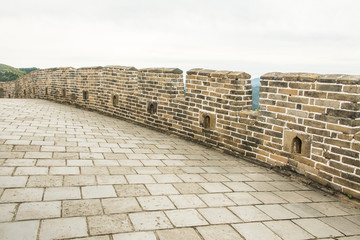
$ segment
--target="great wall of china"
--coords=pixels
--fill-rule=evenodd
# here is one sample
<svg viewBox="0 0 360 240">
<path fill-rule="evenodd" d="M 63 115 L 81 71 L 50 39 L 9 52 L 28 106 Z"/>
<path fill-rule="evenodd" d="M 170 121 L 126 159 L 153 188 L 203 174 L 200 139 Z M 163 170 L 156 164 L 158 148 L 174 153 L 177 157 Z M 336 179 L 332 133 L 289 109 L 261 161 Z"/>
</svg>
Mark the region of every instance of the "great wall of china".
<svg viewBox="0 0 360 240">
<path fill-rule="evenodd" d="M 0 83 L 0 97 L 11 98 L 37 98 L 75 105 L 136 122 L 150 127 L 195 140 L 237 155 L 273 166 L 284 167 L 297 172 L 314 181 L 356 198 L 360 198 L 360 76 L 342 75 L 326 75 L 302 73 L 269 73 L 262 76 L 260 95 L 260 111 L 252 111 L 251 88 L 250 74 L 239 72 L 194 69 L 187 71 L 185 92 L 182 70 L 175 68 L 163 68 L 137 69 L 133 67 L 109 66 L 89 68 L 58 68 L 38 70 L 12 82 Z"/>
</svg>

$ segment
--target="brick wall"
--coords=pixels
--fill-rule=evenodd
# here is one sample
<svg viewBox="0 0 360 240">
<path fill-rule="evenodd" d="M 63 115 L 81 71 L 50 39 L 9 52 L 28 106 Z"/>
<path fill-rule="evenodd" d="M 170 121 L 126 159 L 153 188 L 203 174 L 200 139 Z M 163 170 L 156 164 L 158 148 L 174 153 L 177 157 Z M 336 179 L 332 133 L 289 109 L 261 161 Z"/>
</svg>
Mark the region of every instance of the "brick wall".
<svg viewBox="0 0 360 240">
<path fill-rule="evenodd" d="M 14 82 L 4 83 L 0 85 L 4 97 L 33 98 L 47 99 L 79 106 L 137 122 L 148 126 L 196 140 L 232 153 L 275 166 L 285 167 L 298 172 L 317 182 L 360 199 L 360 106 L 360 77 L 345 75 L 326 75 L 295 73 L 288 74 L 278 73 L 270 73 L 262 76 L 262 82 L 259 111 L 252 111 L 250 75 L 243 72 L 237 72 L 194 69 L 188 71 L 186 77 L 186 94 L 184 90 L 183 75 L 182 70 L 175 68 L 165 68 L 137 69 L 133 67 L 108 66 L 91 68 L 56 68 L 35 71 Z"/>
<path fill-rule="evenodd" d="M 268 129 L 268 134 L 271 138 L 264 145 L 265 154 L 257 153 L 267 160 L 276 164 L 286 164 L 316 181 L 346 193 L 359 197 L 360 186 L 359 163 L 359 140 L 356 136 L 360 131 L 360 76 L 338 75 L 327 75 L 296 73 L 285 74 L 281 73 L 270 73 L 262 76 L 260 100 L 260 110 Z M 296 137 L 302 141 L 302 151 L 298 152 L 293 149 L 292 142 Z"/>
</svg>

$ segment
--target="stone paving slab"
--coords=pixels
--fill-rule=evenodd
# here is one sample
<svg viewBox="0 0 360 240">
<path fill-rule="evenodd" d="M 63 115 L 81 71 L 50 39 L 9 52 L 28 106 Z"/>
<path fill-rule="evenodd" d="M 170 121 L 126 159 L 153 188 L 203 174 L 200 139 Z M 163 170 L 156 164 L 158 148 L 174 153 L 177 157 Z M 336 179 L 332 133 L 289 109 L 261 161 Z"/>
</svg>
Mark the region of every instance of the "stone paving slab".
<svg viewBox="0 0 360 240">
<path fill-rule="evenodd" d="M 358 203 L 332 196 L 252 163 L 182 139 L 142 127 L 131 123 L 92 112 L 43 100 L 17 99 L 0 99 L 0 239 L 59 239 L 120 240 L 124 239 L 143 240 L 193 240 L 281 239 L 360 239 L 360 209 Z"/>
</svg>

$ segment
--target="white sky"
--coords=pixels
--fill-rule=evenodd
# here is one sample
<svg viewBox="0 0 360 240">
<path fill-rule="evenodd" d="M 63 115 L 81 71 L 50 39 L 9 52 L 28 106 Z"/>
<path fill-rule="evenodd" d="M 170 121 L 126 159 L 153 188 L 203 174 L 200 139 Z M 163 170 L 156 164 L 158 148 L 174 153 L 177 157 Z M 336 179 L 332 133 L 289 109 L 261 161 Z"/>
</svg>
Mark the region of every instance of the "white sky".
<svg viewBox="0 0 360 240">
<path fill-rule="evenodd" d="M 138 68 L 149 67 L 177 67 L 185 71 L 197 67 L 222 70 L 245 71 L 256 77 L 268 72 L 278 71 L 283 72 L 304 72 L 360 74 L 360 0 L 95 0 L 0 0 L 0 62 L 17 67 L 37 67 L 42 68 L 71 66 L 76 67 L 114 65 L 134 66 Z"/>
</svg>

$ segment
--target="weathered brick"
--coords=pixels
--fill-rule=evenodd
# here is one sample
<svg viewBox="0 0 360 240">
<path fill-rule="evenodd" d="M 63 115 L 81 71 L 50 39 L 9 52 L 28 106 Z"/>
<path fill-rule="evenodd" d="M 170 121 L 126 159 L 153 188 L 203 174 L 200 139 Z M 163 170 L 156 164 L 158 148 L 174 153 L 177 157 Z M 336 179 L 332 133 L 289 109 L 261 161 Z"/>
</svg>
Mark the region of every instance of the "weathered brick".
<svg viewBox="0 0 360 240">
<path fill-rule="evenodd" d="M 309 83 L 300 83 L 290 82 L 289 85 L 290 88 L 297 89 L 302 89 L 307 90 L 311 89 L 311 84 Z"/>
<path fill-rule="evenodd" d="M 342 158 L 342 162 L 346 164 L 351 165 L 356 167 L 360 167 L 360 160 L 355 158 L 352 158 L 344 156 Z"/>
<path fill-rule="evenodd" d="M 355 151 L 351 151 L 351 150 L 344 149 L 333 147 L 331 148 L 332 152 L 340 154 L 354 158 L 359 158 L 359 152 Z"/>
<path fill-rule="evenodd" d="M 328 152 L 324 152 L 323 155 L 326 159 L 340 161 L 340 156 L 338 154 L 334 154 L 330 152 L 326 151 Z"/>
<path fill-rule="evenodd" d="M 341 175 L 340 171 L 334 168 L 321 164 L 316 164 L 316 168 L 318 169 L 326 172 L 333 175 L 339 176 Z"/>
<path fill-rule="evenodd" d="M 344 92 L 353 93 L 360 93 L 360 86 L 352 85 L 350 86 L 344 86 L 343 89 Z"/>
<path fill-rule="evenodd" d="M 341 103 L 341 109 L 348 110 L 356 110 L 356 111 L 360 110 L 360 104 L 356 103 Z"/>
<path fill-rule="evenodd" d="M 325 91 L 329 91 L 340 92 L 342 89 L 342 85 L 338 85 L 322 84 L 317 84 L 316 89 L 316 90 Z"/>
<path fill-rule="evenodd" d="M 326 124 L 318 121 L 311 120 L 305 119 L 303 123 L 304 125 L 318 128 L 325 128 Z"/>
<path fill-rule="evenodd" d="M 326 113 L 331 116 L 345 118 L 349 118 L 353 119 L 360 118 L 360 112 L 351 111 L 341 110 L 331 109 L 327 109 Z"/>
<path fill-rule="evenodd" d="M 290 108 L 295 108 L 296 104 L 294 103 L 279 101 L 277 101 L 276 104 L 276 106 Z"/>
<path fill-rule="evenodd" d="M 340 170 L 345 171 L 349 173 L 353 173 L 355 168 L 341 163 L 340 162 L 330 161 L 330 166 Z"/>
<path fill-rule="evenodd" d="M 277 118 L 282 120 L 291 122 L 296 123 L 296 118 L 291 116 L 279 114 L 278 113 Z"/>
<path fill-rule="evenodd" d="M 260 92 L 276 93 L 277 93 L 277 88 L 268 87 L 262 86 L 260 88 Z"/>
<path fill-rule="evenodd" d="M 304 111 L 291 109 L 287 109 L 287 113 L 291 115 L 299 117 L 306 118 L 308 117 L 308 113 Z"/>
<path fill-rule="evenodd" d="M 309 127 L 307 130 L 308 133 L 314 134 L 327 137 L 330 137 L 330 131 L 318 129 L 312 128 Z"/>
<path fill-rule="evenodd" d="M 353 142 L 351 145 L 351 149 L 356 151 L 360 152 L 360 143 Z"/>
<path fill-rule="evenodd" d="M 334 180 L 334 182 L 352 189 L 358 191 L 360 191 L 360 184 L 338 177 L 335 177 Z"/>
<path fill-rule="evenodd" d="M 288 158 L 272 154 L 270 154 L 270 159 L 277 161 L 284 162 L 282 163 L 286 163 L 288 162 Z"/>
<path fill-rule="evenodd" d="M 331 100 L 325 99 L 327 100 L 323 99 L 316 99 L 315 101 L 315 105 L 323 107 L 329 107 L 338 109 L 340 106 L 340 102 L 338 101 Z"/>
<path fill-rule="evenodd" d="M 308 166 L 314 167 L 315 166 L 315 162 L 312 160 L 299 155 L 298 155 L 294 157 L 294 160 L 299 162 Z"/>
<path fill-rule="evenodd" d="M 285 113 L 286 111 L 286 109 L 281 107 L 267 106 L 267 111 L 281 113 Z"/>
<path fill-rule="evenodd" d="M 301 125 L 288 122 L 286 125 L 289 129 L 292 129 L 304 132 L 306 128 L 305 126 Z"/>
<path fill-rule="evenodd" d="M 315 106 L 303 105 L 303 111 L 312 112 L 321 113 L 325 113 L 326 111 L 326 109 L 322 107 Z"/>
<path fill-rule="evenodd" d="M 289 96 L 294 95 L 294 96 L 298 95 L 298 90 L 294 89 L 288 89 L 280 88 L 278 91 L 279 94 L 282 94 L 291 95 Z"/>
<path fill-rule="evenodd" d="M 270 87 L 276 87 L 283 88 L 287 88 L 289 84 L 288 82 L 280 81 L 270 81 L 269 84 Z"/>
<path fill-rule="evenodd" d="M 327 124 L 327 129 L 339 132 L 348 133 L 346 134 L 352 133 L 352 129 L 351 127 L 343 126 L 336 125 L 332 124 Z"/>
<path fill-rule="evenodd" d="M 325 141 L 325 143 L 327 143 L 331 145 L 334 145 L 340 147 L 350 148 L 350 142 L 342 141 L 331 138 L 326 138 Z"/>
<path fill-rule="evenodd" d="M 326 98 L 326 92 L 320 91 L 304 91 L 304 96 L 308 97 L 317 98 Z"/>
<path fill-rule="evenodd" d="M 354 102 L 358 102 L 360 99 L 359 95 L 355 95 L 339 93 L 328 93 L 328 97 L 326 98 L 331 99 L 345 101 Z"/>
<path fill-rule="evenodd" d="M 309 103 L 309 99 L 304 97 L 299 97 L 289 96 L 288 99 L 288 101 L 298 103 L 307 104 Z"/>
</svg>

